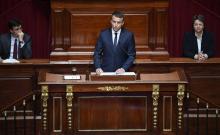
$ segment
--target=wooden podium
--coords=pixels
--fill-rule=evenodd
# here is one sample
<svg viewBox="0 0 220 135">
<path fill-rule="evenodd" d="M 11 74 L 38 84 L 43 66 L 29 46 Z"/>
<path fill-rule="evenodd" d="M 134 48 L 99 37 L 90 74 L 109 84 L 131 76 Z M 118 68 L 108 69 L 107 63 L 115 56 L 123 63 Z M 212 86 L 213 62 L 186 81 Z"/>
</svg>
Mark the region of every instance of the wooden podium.
<svg viewBox="0 0 220 135">
<path fill-rule="evenodd" d="M 68 134 L 87 135 L 91 134 L 96 135 L 108 135 L 112 134 L 129 135 L 150 135 L 154 133 L 159 134 L 163 134 L 165 133 L 169 135 L 174 134 L 177 129 L 181 131 L 182 125 L 182 113 L 184 93 L 187 82 L 184 72 L 177 70 L 167 73 L 153 74 L 140 74 L 136 80 L 123 81 L 122 78 L 112 81 L 100 81 L 96 75 L 96 80 L 86 80 L 84 75 L 80 75 L 82 76 L 80 80 L 64 80 L 64 75 L 59 74 L 45 73 L 39 80 L 39 85 L 41 86 L 42 108 L 42 134 L 51 134 L 55 135 L 62 134 Z"/>
</svg>

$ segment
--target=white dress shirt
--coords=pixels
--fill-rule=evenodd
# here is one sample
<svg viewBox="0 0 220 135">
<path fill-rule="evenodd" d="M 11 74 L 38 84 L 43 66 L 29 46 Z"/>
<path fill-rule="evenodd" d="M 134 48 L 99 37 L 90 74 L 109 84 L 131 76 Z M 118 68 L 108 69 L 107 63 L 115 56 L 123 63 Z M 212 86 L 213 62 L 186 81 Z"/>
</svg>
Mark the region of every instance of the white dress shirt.
<svg viewBox="0 0 220 135">
<path fill-rule="evenodd" d="M 202 38 L 197 38 L 198 51 L 199 54 L 201 52 L 201 48 Z"/>
<path fill-rule="evenodd" d="M 13 59 L 14 48 L 15 40 L 16 39 L 17 39 L 17 43 L 18 47 L 22 48 L 24 46 L 24 42 L 20 43 L 20 47 L 19 44 L 19 39 L 18 38 L 11 35 L 11 46 L 9 59 Z M 17 50 L 17 52 L 18 52 L 18 51 Z M 17 55 L 18 55 L 18 54 L 17 53 Z M 17 57 L 18 59 L 18 56 Z"/>
<path fill-rule="evenodd" d="M 121 31 L 121 30 L 120 28 L 117 32 L 112 29 L 112 40 L 114 44 L 115 34 L 116 32 L 117 34 L 117 45 L 119 40 L 119 39 Z"/>
</svg>

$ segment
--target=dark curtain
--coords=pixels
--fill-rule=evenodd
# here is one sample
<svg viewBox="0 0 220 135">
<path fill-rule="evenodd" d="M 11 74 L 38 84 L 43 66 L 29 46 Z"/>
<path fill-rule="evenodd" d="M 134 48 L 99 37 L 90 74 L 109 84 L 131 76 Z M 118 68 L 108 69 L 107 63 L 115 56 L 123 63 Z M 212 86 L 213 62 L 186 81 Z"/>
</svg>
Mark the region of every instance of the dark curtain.
<svg viewBox="0 0 220 135">
<path fill-rule="evenodd" d="M 9 31 L 8 30 L 7 23 L 9 19 L 15 18 L 21 21 L 23 25 L 22 26 L 25 32 L 31 35 L 33 41 L 32 48 L 33 54 L 33 58 L 49 58 L 50 50 L 50 46 L 51 36 L 50 31 L 51 33 L 50 24 L 50 1 L 48 0 L 1 0 L 0 3 L 0 19 L 1 17 L 0 26 L 0 33 L 4 33 Z"/>
<path fill-rule="evenodd" d="M 218 37 L 220 34 L 219 28 L 218 28 L 220 24 L 220 1 L 218 0 L 213 0 L 209 1 L 205 0 L 170 0 L 169 2 L 170 6 L 169 11 L 169 23 L 168 46 L 168 50 L 170 54 L 171 57 L 178 57 L 182 56 L 182 46 L 183 36 L 184 32 L 193 30 L 192 29 L 192 19 L 193 15 L 198 14 L 203 14 L 205 17 L 205 27 L 206 29 L 214 34 L 216 49 L 216 56 L 220 56 L 220 38 Z"/>
<path fill-rule="evenodd" d="M 190 1 L 192 0 L 170 0 L 169 3 L 169 14 L 168 37 L 168 50 L 170 54 L 170 56 L 174 56 L 177 57 L 181 56 L 182 52 L 182 38 L 185 31 L 187 31 L 191 30 L 191 12 Z"/>
</svg>

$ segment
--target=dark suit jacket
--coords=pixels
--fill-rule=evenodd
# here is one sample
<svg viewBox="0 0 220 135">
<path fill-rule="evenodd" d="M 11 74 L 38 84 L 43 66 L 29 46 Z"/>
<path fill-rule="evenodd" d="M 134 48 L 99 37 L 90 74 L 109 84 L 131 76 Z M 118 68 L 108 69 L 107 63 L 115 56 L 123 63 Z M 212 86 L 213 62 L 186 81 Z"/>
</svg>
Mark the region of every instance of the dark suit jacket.
<svg viewBox="0 0 220 135">
<path fill-rule="evenodd" d="M 133 33 L 130 32 L 125 29 L 121 29 L 121 31 L 117 46 L 115 47 L 114 47 L 112 39 L 112 32 L 111 28 L 110 28 L 101 32 L 98 40 L 96 46 L 94 53 L 94 64 L 96 69 L 101 67 L 104 72 L 115 72 L 118 68 L 122 68 L 125 69 L 126 72 L 132 64 L 135 59 L 136 53 L 135 46 L 135 42 Z"/>
<path fill-rule="evenodd" d="M 194 33 L 195 32 L 188 32 L 186 33 L 185 33 L 183 41 L 183 55 L 186 57 L 194 58 L 194 55 L 197 54 L 198 54 L 198 50 L 197 39 Z M 204 51 L 202 52 L 208 55 L 208 57 L 213 57 L 214 55 L 214 42 L 213 35 L 210 33 L 206 31 L 203 32 L 201 47 L 201 51 Z"/>
<path fill-rule="evenodd" d="M 0 35 L 0 57 L 3 59 L 8 59 L 10 57 L 11 43 L 11 34 L 9 33 L 4 34 Z M 32 43 L 31 37 L 27 34 L 24 34 L 24 41 L 25 43 L 23 47 L 21 49 L 20 47 L 19 54 L 19 58 L 22 59 L 31 58 L 32 56 L 32 51 L 31 47 Z"/>
</svg>

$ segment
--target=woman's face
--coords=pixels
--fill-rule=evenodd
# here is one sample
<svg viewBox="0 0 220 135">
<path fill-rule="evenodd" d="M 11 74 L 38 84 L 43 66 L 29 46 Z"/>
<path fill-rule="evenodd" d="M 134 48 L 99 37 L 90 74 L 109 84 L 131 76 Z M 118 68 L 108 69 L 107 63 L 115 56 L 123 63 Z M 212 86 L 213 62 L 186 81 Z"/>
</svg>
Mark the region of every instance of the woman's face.
<svg viewBox="0 0 220 135">
<path fill-rule="evenodd" d="M 193 26 L 196 33 L 200 33 L 203 32 L 204 27 L 204 23 L 203 22 L 199 20 L 195 20 L 194 23 L 194 25 Z"/>
</svg>

